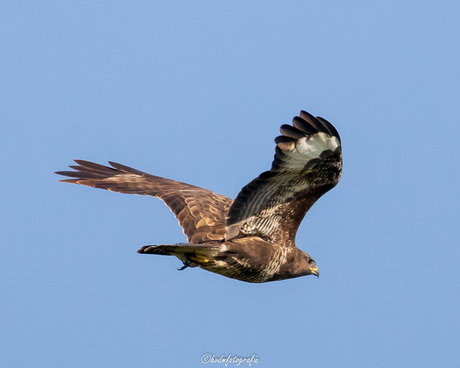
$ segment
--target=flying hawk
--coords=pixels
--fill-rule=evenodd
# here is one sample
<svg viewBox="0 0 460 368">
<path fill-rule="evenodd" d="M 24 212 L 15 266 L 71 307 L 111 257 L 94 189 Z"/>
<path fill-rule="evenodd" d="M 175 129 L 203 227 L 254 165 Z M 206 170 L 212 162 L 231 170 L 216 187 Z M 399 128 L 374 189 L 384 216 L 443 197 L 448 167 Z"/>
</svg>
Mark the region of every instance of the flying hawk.
<svg viewBox="0 0 460 368">
<path fill-rule="evenodd" d="M 295 246 L 295 238 L 297 230 L 305 214 L 318 199 L 337 184 L 341 176 L 342 168 L 341 141 L 337 130 L 327 121 L 320 117 L 315 117 L 302 110 L 293 120 L 293 125 L 282 125 L 280 129 L 281 135 L 275 138 L 276 152 L 271 169 L 261 174 L 244 187 L 233 201 L 227 197 L 196 186 L 148 174 L 114 162 L 109 162 L 111 168 L 83 160 L 74 160 L 78 165 L 69 167 L 76 171 L 61 171 L 56 173 L 70 178 L 60 181 L 131 194 L 150 195 L 161 199 L 175 215 L 189 242 L 170 245 L 145 245 L 137 252 L 148 254 L 173 255 L 183 262 L 182 270 L 188 267 L 196 267 L 242 281 L 257 283 L 293 278 L 312 274 L 319 277 L 319 272 L 314 260 L 306 253 Z"/>
</svg>

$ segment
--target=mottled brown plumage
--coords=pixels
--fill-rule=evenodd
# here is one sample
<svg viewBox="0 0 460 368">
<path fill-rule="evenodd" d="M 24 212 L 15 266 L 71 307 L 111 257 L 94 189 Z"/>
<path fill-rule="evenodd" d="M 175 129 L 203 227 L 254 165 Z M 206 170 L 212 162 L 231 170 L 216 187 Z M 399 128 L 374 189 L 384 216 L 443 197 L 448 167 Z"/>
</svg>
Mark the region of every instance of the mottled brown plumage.
<svg viewBox="0 0 460 368">
<path fill-rule="evenodd" d="M 319 272 L 314 260 L 306 253 L 296 247 L 295 238 L 298 227 L 309 208 L 325 193 L 337 184 L 341 176 L 342 162 L 340 138 L 335 128 L 326 120 L 301 111 L 300 116 L 293 119 L 293 125 L 283 125 L 280 130 L 282 135 L 276 138 L 276 153 L 271 170 L 265 172 L 242 188 L 235 200 L 195 186 L 148 174 L 120 164 L 109 162 L 112 168 L 87 161 L 75 160 L 78 166 L 69 166 L 75 171 L 62 171 L 56 173 L 70 178 L 61 181 L 124 193 L 148 195 L 160 198 L 174 213 L 188 240 L 186 244 L 144 246 L 137 252 L 165 255 L 174 255 L 184 263 L 184 268 L 198 266 L 206 270 L 247 282 L 263 282 L 279 280 L 313 274 L 318 276 Z"/>
</svg>

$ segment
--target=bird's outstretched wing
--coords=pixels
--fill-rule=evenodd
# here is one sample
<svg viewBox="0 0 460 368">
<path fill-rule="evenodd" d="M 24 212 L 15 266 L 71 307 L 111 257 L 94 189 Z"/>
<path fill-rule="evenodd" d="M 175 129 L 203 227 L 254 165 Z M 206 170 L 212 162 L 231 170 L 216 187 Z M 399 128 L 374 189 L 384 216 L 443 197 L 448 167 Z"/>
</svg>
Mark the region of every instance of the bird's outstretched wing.
<svg viewBox="0 0 460 368">
<path fill-rule="evenodd" d="M 302 219 L 311 206 L 325 193 L 336 185 L 340 178 L 342 170 L 341 144 L 338 132 L 329 122 L 320 117 L 316 118 L 302 110 L 300 116 L 293 119 L 293 125 L 282 125 L 280 129 L 282 135 L 274 139 L 277 145 L 275 157 L 270 171 L 265 172 L 245 186 L 241 190 L 230 208 L 227 219 L 227 230 L 226 239 L 250 236 L 258 236 L 276 242 L 281 242 L 288 246 L 294 246 L 295 235 Z"/>
<path fill-rule="evenodd" d="M 113 162 L 108 163 L 113 167 L 108 167 L 84 160 L 74 160 L 79 166 L 70 166 L 74 171 L 61 171 L 56 173 L 71 178 L 62 180 L 61 182 L 73 183 L 118 192 L 131 194 L 148 195 L 160 198 L 174 213 L 190 243 L 198 243 L 211 240 L 223 240 L 226 232 L 225 225 L 225 217 L 232 203 L 231 199 L 208 190 L 184 183 L 148 174 L 138 170 Z"/>
</svg>

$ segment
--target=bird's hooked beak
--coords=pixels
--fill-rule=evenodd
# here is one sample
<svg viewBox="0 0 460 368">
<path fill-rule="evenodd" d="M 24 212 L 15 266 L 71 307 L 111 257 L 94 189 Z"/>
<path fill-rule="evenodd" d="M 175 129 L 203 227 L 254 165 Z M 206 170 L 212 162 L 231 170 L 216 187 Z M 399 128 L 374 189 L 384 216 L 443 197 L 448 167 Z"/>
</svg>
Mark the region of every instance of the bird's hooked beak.
<svg viewBox="0 0 460 368">
<path fill-rule="evenodd" d="M 314 267 L 310 268 L 311 274 L 312 274 L 318 277 L 319 278 L 320 273 L 317 266 L 315 265 Z"/>
</svg>

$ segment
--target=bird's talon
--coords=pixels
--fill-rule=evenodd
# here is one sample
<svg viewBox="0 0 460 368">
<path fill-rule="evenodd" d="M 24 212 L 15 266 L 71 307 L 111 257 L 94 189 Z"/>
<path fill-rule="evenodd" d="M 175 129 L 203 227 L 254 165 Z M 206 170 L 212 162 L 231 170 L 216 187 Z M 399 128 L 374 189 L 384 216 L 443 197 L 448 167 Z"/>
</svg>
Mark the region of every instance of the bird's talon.
<svg viewBox="0 0 460 368">
<path fill-rule="evenodd" d="M 180 271 L 181 271 L 189 267 L 190 267 L 190 261 L 186 261 L 188 262 L 183 262 L 184 265 L 180 268 L 177 269 Z"/>
</svg>

